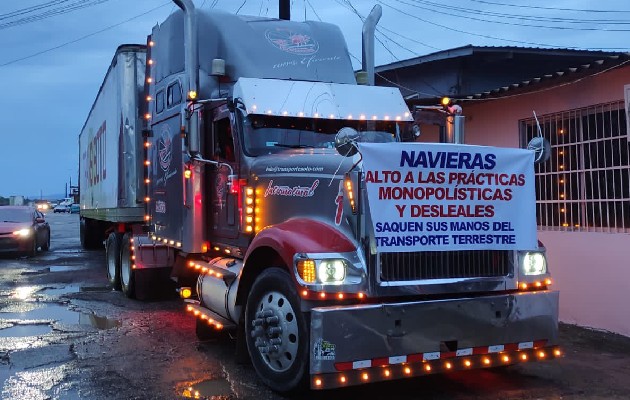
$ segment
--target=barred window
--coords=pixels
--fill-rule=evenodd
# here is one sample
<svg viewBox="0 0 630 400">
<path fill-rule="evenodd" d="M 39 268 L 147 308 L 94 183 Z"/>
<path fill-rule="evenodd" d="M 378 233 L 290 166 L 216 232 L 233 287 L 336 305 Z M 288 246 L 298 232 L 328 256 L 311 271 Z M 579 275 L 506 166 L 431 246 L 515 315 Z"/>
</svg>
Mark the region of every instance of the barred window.
<svg viewBox="0 0 630 400">
<path fill-rule="evenodd" d="M 551 142 L 551 160 L 536 166 L 537 224 L 542 229 L 600 231 L 607 232 L 630 232 L 630 138 L 627 131 L 624 101 L 619 101 L 538 117 L 542 135 Z M 519 121 L 520 136 L 523 145 L 539 134 L 536 120 L 532 118 Z"/>
</svg>

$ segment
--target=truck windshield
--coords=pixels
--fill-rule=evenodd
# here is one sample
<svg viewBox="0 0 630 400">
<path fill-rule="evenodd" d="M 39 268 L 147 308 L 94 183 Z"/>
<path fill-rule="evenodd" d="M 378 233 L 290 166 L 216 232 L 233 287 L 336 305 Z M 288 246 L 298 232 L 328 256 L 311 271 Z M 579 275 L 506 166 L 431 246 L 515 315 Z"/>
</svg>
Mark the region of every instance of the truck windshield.
<svg viewBox="0 0 630 400">
<path fill-rule="evenodd" d="M 282 151 L 287 148 L 334 148 L 335 135 L 341 127 L 352 127 L 361 133 L 361 142 L 390 142 L 395 141 L 402 131 L 410 129 L 410 123 L 398 121 L 382 121 L 344 120 L 320 118 L 305 118 L 283 117 L 260 115 L 251 115 L 242 117 L 244 150 L 250 157 Z"/>
</svg>

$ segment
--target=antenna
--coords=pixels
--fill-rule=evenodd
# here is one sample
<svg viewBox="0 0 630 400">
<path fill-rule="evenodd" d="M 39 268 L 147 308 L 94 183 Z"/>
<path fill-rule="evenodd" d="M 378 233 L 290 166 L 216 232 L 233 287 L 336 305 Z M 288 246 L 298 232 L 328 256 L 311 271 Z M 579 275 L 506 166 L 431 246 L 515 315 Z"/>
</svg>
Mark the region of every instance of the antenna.
<svg viewBox="0 0 630 400">
<path fill-rule="evenodd" d="M 541 137 L 543 136 L 539 121 L 536 115 L 536 113 L 533 109 L 533 114 L 536 121 L 538 133 L 538 136 Z"/>
</svg>

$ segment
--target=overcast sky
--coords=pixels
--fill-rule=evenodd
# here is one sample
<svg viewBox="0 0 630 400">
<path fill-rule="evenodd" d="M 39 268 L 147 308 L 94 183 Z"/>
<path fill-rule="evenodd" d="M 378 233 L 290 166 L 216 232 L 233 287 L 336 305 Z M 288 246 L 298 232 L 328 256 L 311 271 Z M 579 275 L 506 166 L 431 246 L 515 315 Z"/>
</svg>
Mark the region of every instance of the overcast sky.
<svg viewBox="0 0 630 400">
<path fill-rule="evenodd" d="M 32 0 L 12 1 L 0 1 L 0 176 L 0 196 L 21 195 L 36 197 L 63 194 L 67 183 L 78 183 L 78 136 L 117 46 L 123 43 L 144 43 L 153 26 L 176 9 L 169 0 Z M 351 54 L 358 59 L 361 55 L 361 20 L 356 14 L 366 16 L 376 3 L 383 7 L 376 50 L 377 66 L 464 45 L 497 46 L 549 47 L 630 51 L 630 4 L 625 0 L 550 0 L 291 0 L 293 20 L 322 20 L 340 25 L 346 37 Z M 249 15 L 278 16 L 278 0 L 194 0 L 197 7 L 212 8 Z M 55 7 L 43 7 L 55 3 Z"/>
</svg>

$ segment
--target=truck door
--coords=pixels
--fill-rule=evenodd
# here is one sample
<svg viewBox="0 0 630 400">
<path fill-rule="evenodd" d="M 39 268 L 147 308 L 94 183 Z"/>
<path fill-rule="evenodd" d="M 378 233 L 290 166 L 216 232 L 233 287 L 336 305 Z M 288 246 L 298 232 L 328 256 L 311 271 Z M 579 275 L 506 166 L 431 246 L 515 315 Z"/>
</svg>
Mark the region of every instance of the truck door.
<svg viewBox="0 0 630 400">
<path fill-rule="evenodd" d="M 211 237 L 228 238 L 237 238 L 239 230 L 239 207 L 240 191 L 236 185 L 231 191 L 227 181 L 231 174 L 235 175 L 234 181 L 238 182 L 238 159 L 237 152 L 238 146 L 235 145 L 235 137 L 232 133 L 233 123 L 230 112 L 222 107 L 215 113 L 211 128 L 212 147 L 211 151 L 214 160 L 230 165 L 231 169 L 225 165 L 217 168 L 211 168 L 208 181 L 209 187 L 207 191 L 210 195 L 210 208 L 207 213 L 210 219 L 209 224 Z"/>
</svg>

